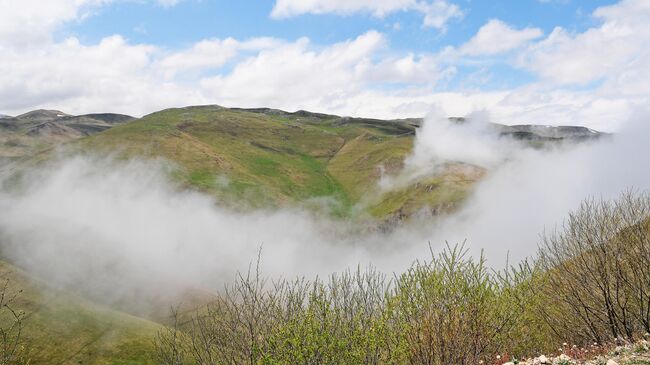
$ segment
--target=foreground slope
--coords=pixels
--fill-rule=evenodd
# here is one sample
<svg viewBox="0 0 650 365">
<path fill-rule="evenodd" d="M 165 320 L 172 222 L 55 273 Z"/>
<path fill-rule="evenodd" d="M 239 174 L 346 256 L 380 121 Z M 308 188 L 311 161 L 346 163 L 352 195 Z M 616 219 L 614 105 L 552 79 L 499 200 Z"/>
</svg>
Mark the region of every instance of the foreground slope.
<svg viewBox="0 0 650 365">
<path fill-rule="evenodd" d="M 44 283 L 31 277 L 24 271 L 0 260 L 0 275 L 3 281 L 9 280 L 8 293 L 18 293 L 12 309 L 26 312 L 22 337 L 25 344 L 25 356 L 30 364 L 145 364 L 152 363 L 153 339 L 160 326 L 152 322 L 94 304 L 70 293 L 49 289 Z M 2 321 L 8 320 L 3 316 Z"/>
</svg>

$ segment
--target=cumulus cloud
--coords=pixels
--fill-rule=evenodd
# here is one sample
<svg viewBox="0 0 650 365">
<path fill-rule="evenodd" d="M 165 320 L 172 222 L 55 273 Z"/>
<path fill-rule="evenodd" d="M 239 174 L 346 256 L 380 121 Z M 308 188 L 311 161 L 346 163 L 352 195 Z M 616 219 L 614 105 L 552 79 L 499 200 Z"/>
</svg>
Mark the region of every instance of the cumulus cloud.
<svg viewBox="0 0 650 365">
<path fill-rule="evenodd" d="M 195 70 L 203 71 L 213 69 L 217 69 L 224 65 L 242 52 L 257 51 L 276 48 L 283 44 L 282 40 L 266 37 L 262 37 L 243 41 L 239 41 L 233 38 L 204 40 L 196 43 L 189 49 L 175 52 L 165 56 L 159 61 L 157 66 L 161 67 L 164 71 L 167 77 L 170 78 L 181 72 Z"/>
<path fill-rule="evenodd" d="M 88 15 L 89 11 L 110 1 L 108 0 L 50 0 L 46 1 L 32 0 L 0 0 L 0 51 L 8 46 L 33 46 L 49 40 L 52 32 L 63 23 L 80 19 Z"/>
<path fill-rule="evenodd" d="M 650 182 L 646 166 L 649 132 L 645 113 L 635 113 L 636 106 L 647 104 L 650 91 L 650 55 L 644 47 L 650 37 L 650 5 L 644 0 L 629 0 L 597 9 L 594 15 L 601 23 L 580 33 L 557 28 L 542 40 L 536 28 L 515 29 L 498 21 L 488 22 L 462 49 L 465 56 L 491 55 L 521 49 L 516 64 L 539 75 L 542 81 L 510 90 L 435 92 L 437 84 L 457 71 L 445 51 L 438 54 L 397 54 L 390 51 L 385 35 L 373 30 L 334 45 L 316 45 L 305 37 L 294 41 L 265 38 L 204 40 L 182 50 L 167 50 L 154 45 L 135 44 L 118 35 L 107 37 L 95 44 L 82 44 L 76 37 L 54 42 L 50 34 L 64 22 L 79 21 L 106 2 L 100 0 L 0 1 L 0 78 L 0 111 L 13 114 L 39 107 L 62 109 L 73 113 L 107 111 L 141 114 L 171 106 L 218 102 L 232 106 L 265 106 L 377 117 L 421 116 L 434 109 L 440 110 L 439 118 L 431 117 L 418 134 L 414 155 L 408 161 L 418 170 L 449 160 L 489 166 L 492 170 L 459 214 L 431 224 L 404 227 L 389 235 L 360 235 L 351 228 L 299 211 L 236 213 L 220 208 L 208 196 L 179 191 L 165 178 L 164 169 L 149 162 L 119 163 L 80 158 L 32 173 L 21 191 L 0 191 L 0 232 L 11 254 L 25 266 L 66 285 L 95 285 L 98 281 L 107 284 L 101 290 L 109 293 L 129 278 L 136 286 L 152 278 L 167 275 L 199 285 L 230 279 L 227 274 L 246 266 L 261 244 L 265 245 L 263 261 L 271 274 L 325 273 L 368 260 L 385 270 L 399 270 L 427 252 L 426 241 L 438 247 L 446 240 L 453 242 L 467 238 L 475 254 L 483 247 L 496 265 L 507 250 L 517 259 L 533 253 L 539 231 L 558 223 L 586 195 L 613 196 L 630 185 L 646 188 Z M 550 151 L 513 147 L 493 138 L 481 127 L 460 128 L 439 123 L 447 116 L 465 115 L 475 110 L 488 110 L 493 121 L 508 123 L 581 124 L 604 130 L 622 129 L 615 139 Z M 459 11 L 446 1 L 300 2 L 278 0 L 273 11 L 278 18 L 305 13 L 347 13 L 365 11 L 379 17 L 402 10 L 420 11 L 431 26 L 441 27 Z M 563 88 L 601 80 L 597 89 Z M 636 116 L 639 122 L 624 124 Z M 491 48 L 485 45 L 498 38 Z"/>
<path fill-rule="evenodd" d="M 516 29 L 497 19 L 492 19 L 478 30 L 477 34 L 465 44 L 461 47 L 460 52 L 471 56 L 486 55 L 492 55 L 509 51 L 517 48 L 543 35 L 542 31 L 538 28 L 532 28 Z"/>
<path fill-rule="evenodd" d="M 309 109 L 369 116 L 398 116 L 404 113 L 387 108 L 375 99 L 361 100 L 361 96 L 373 93 L 379 98 L 396 100 L 408 100 L 410 96 L 392 97 L 387 92 L 373 91 L 390 84 L 416 86 L 429 88 L 453 72 L 453 68 L 439 68 L 438 56 L 423 54 L 393 55 L 388 52 L 386 36 L 375 31 L 370 31 L 353 39 L 324 47 L 313 44 L 305 37 L 292 42 L 269 38 L 239 40 L 228 38 L 201 41 L 186 49 L 171 52 L 152 45 L 131 43 L 119 35 L 104 38 L 98 44 L 85 45 L 75 38 L 69 38 L 62 42 L 51 42 L 41 47 L 28 49 L 8 48 L 0 60 L 0 68 L 13 70 L 0 76 L 0 109 L 7 114 L 16 114 L 36 108 L 62 109 L 71 113 L 95 112 L 105 110 L 140 115 L 167 107 L 209 103 L 216 103 L 233 106 L 268 106 L 289 109 Z M 427 106 L 412 111 L 415 116 L 425 114 Z M 221 67 L 229 63 L 231 71 L 224 72 Z"/>
<path fill-rule="evenodd" d="M 23 37 L 33 37 L 34 41 L 20 44 L 5 41 L 13 38 L 0 30 L 1 69 L 12 71 L 0 73 L 0 113 L 17 114 L 37 108 L 61 109 L 70 113 L 110 111 L 141 115 L 168 107 L 212 103 L 228 106 L 272 107 L 293 110 L 303 109 L 347 115 L 384 118 L 421 117 L 436 108 L 451 116 L 465 115 L 473 110 L 488 109 L 495 120 L 506 123 L 577 124 L 614 132 L 634 107 L 647 103 L 650 92 L 650 53 L 642 47 L 649 34 L 647 6 L 641 1 L 627 1 L 597 9 L 593 15 L 602 22 L 583 32 L 573 33 L 559 28 L 537 41 L 537 28 L 514 28 L 497 20 L 490 21 L 466 44 L 457 48 L 448 47 L 438 52 L 405 53 L 392 50 L 387 35 L 374 31 L 368 31 L 346 41 L 328 45 L 316 44 L 306 38 L 291 40 L 262 37 L 249 39 L 219 38 L 202 40 L 185 48 L 171 50 L 155 45 L 134 43 L 120 35 L 109 36 L 97 43 L 85 44 L 73 37 L 62 41 L 51 40 L 50 34 L 64 22 L 78 21 L 105 4 L 104 0 L 83 1 L 55 0 L 40 7 L 46 9 L 57 1 L 62 9 L 40 12 L 35 3 L 26 1 L 22 7 L 8 7 L 7 0 L 0 0 L 8 12 L 0 11 L 9 23 L 0 21 L 0 29 L 21 30 L 7 13 L 35 27 Z M 510 89 L 482 90 L 482 85 L 464 84 L 467 75 L 458 69 L 478 64 L 488 68 L 506 52 L 515 55 L 516 66 L 540 75 L 539 81 Z M 369 11 L 376 15 L 384 15 L 415 4 L 432 6 L 436 3 L 405 2 L 344 2 L 354 11 Z M 583 89 L 572 87 L 575 83 L 599 81 L 598 85 Z M 316 2 L 304 4 L 331 8 L 340 3 Z M 467 85 L 444 92 L 449 81 Z M 484 56 L 490 56 L 488 62 L 481 63 Z"/>
<path fill-rule="evenodd" d="M 350 0 L 277 0 L 272 11 L 271 16 L 275 18 L 284 18 L 306 14 L 323 14 L 330 13 L 348 15 L 353 13 L 364 12 L 370 13 L 377 17 L 383 17 L 389 14 L 401 11 L 416 11 L 424 15 L 423 25 L 426 27 L 431 27 L 439 29 L 444 29 L 447 23 L 454 18 L 460 18 L 463 14 L 458 6 L 447 1 L 443 0 Z"/>
<path fill-rule="evenodd" d="M 573 33 L 558 26 L 543 40 L 530 46 L 521 56 L 520 65 L 557 84 L 583 84 L 633 71 L 638 67 L 646 68 L 650 52 L 645 46 L 650 39 L 650 4 L 642 0 L 624 0 L 617 4 L 598 8 L 592 15 L 603 24 L 579 33 Z"/>
<path fill-rule="evenodd" d="M 149 45 L 132 45 L 120 36 L 113 36 L 102 39 L 98 44 L 87 46 L 82 44 L 75 38 L 70 38 L 60 43 L 55 43 L 45 47 L 22 50 L 7 50 L 0 59 L 0 69 L 12 70 L 0 76 L 0 96 L 2 109 L 10 111 L 27 110 L 38 107 L 63 108 L 72 112 L 93 110 L 97 111 L 114 110 L 118 112 L 141 113 L 167 105 L 177 105 L 177 103 L 195 103 L 205 99 L 197 92 L 174 83 L 166 83 L 153 66 L 154 58 L 159 49 Z"/>
<path fill-rule="evenodd" d="M 0 51 L 8 47 L 37 47 L 51 40 L 52 32 L 66 22 L 80 21 L 98 11 L 100 7 L 112 3 L 138 0 L 49 0 L 45 1 L 37 0 L 0 0 Z M 167 7 L 175 5 L 183 0 L 144 0 L 157 3 Z"/>
<path fill-rule="evenodd" d="M 347 100 L 366 90 L 392 83 L 408 83 L 412 85 L 434 85 L 440 77 L 444 77 L 446 70 L 439 70 L 437 61 L 434 57 L 409 55 L 404 57 L 385 57 L 375 62 L 376 54 L 386 48 L 386 39 L 381 33 L 370 31 L 352 40 L 334 44 L 319 50 L 306 38 L 271 49 L 267 49 L 237 64 L 231 73 L 203 79 L 200 84 L 215 100 L 219 100 L 227 105 L 253 106 L 266 105 L 288 109 L 300 108 L 335 111 L 346 109 Z"/>
</svg>

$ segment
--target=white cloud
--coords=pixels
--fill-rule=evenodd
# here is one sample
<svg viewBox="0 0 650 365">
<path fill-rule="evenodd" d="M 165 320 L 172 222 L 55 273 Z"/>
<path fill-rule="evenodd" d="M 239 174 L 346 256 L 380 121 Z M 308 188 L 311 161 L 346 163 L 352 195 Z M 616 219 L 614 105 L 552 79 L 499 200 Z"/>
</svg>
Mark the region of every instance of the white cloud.
<svg viewBox="0 0 650 365">
<path fill-rule="evenodd" d="M 332 45 L 318 51 L 306 38 L 271 49 L 264 50 L 238 64 L 231 73 L 202 80 L 201 85 L 215 99 L 228 105 L 258 106 L 263 105 L 293 109 L 297 107 L 335 110 L 356 94 L 377 84 L 395 83 L 434 84 L 441 75 L 435 59 L 426 56 L 418 57 L 411 55 L 396 58 L 384 57 L 378 62 L 373 61 L 379 51 L 385 48 L 386 41 L 383 35 L 374 31 L 370 31 L 352 40 Z"/>
<path fill-rule="evenodd" d="M 165 7 L 171 7 L 176 5 L 182 1 L 183 0 L 156 0 L 158 4 L 159 4 Z"/>
<path fill-rule="evenodd" d="M 39 0 L 0 0 L 0 49 L 7 45 L 16 46 L 27 46 L 49 40 L 52 31 L 65 22 L 77 20 L 86 16 L 93 8 L 108 2 L 110 0 L 49 0 L 45 1 Z"/>
<path fill-rule="evenodd" d="M 453 69 L 439 69 L 436 56 L 411 54 L 400 56 L 386 55 L 387 41 L 381 33 L 370 31 L 354 39 L 324 47 L 314 45 L 305 37 L 292 43 L 270 38 L 258 38 L 242 41 L 231 39 L 202 41 L 186 49 L 169 53 L 155 46 L 130 44 L 121 36 L 108 37 L 95 45 L 83 45 L 74 37 L 60 43 L 47 43 L 43 47 L 27 49 L 19 48 L 7 49 L 0 61 L 0 69 L 11 69 L 13 72 L 0 75 L 0 109 L 9 114 L 15 114 L 36 108 L 53 108 L 78 113 L 106 110 L 140 115 L 167 107 L 208 103 L 217 103 L 232 106 L 268 106 L 289 109 L 309 109 L 347 113 L 371 111 L 362 105 L 352 106 L 352 101 L 370 90 L 393 84 L 399 89 L 417 86 L 428 89 Z M 233 70 L 225 72 L 221 67 L 230 62 Z M 387 92 L 375 91 L 377 100 Z M 423 114 L 427 110 L 419 110 L 416 114 Z"/>
<path fill-rule="evenodd" d="M 447 1 L 439 0 L 435 0 L 431 2 L 421 1 L 416 3 L 413 8 L 418 11 L 424 14 L 424 20 L 423 25 L 426 27 L 431 27 L 444 30 L 447 23 L 452 19 L 462 17 L 463 13 L 457 5 L 448 3 Z"/>
<path fill-rule="evenodd" d="M 383 17 L 389 14 L 402 11 L 417 11 L 424 15 L 423 25 L 427 27 L 431 27 L 439 29 L 443 29 L 450 19 L 462 17 L 462 12 L 458 6 L 445 0 L 328 0 L 276 0 L 271 16 L 275 18 L 286 18 L 306 14 L 324 14 L 331 13 L 345 15 L 361 12 L 370 13 L 377 17 Z"/>
<path fill-rule="evenodd" d="M 634 107 L 650 102 L 650 52 L 643 48 L 650 35 L 647 5 L 640 1 L 627 1 L 597 10 L 595 14 L 603 24 L 574 35 L 560 28 L 538 42 L 531 40 L 540 33 L 535 28 L 515 29 L 498 21 L 490 21 L 466 44 L 456 49 L 448 47 L 437 53 L 406 53 L 393 51 L 383 33 L 370 31 L 350 40 L 330 45 L 318 45 L 305 38 L 292 41 L 271 38 L 235 39 L 206 39 L 181 50 L 169 50 L 153 45 L 131 43 L 119 35 L 108 37 L 95 44 L 83 44 L 74 37 L 58 43 L 49 36 L 60 23 L 79 19 L 104 1 L 79 0 L 79 7 L 52 13 L 51 25 L 34 28 L 30 37 L 39 40 L 38 47 L 33 43 L 8 42 L 6 27 L 0 25 L 1 70 L 12 70 L 0 73 L 0 113 L 16 114 L 37 108 L 53 108 L 72 113 L 111 111 L 140 115 L 168 107 L 210 103 L 231 106 L 256 107 L 265 106 L 290 110 L 302 109 L 348 115 L 387 118 L 422 116 L 435 109 L 454 116 L 462 116 L 476 110 L 489 110 L 495 121 L 507 123 L 578 124 L 614 131 Z M 483 62 L 480 56 L 514 50 L 520 48 L 517 64 L 539 74 L 542 81 L 507 90 L 483 91 L 466 87 L 452 92 L 443 92 L 445 82 L 456 76 L 456 66 Z M 599 89 L 577 90 L 560 85 L 604 79 Z M 14 15 L 33 23 L 44 17 L 38 10 L 31 13 L 12 10 Z M 382 11 L 388 12 L 392 3 L 387 1 Z M 66 0 L 52 0 L 61 4 L 71 4 Z"/>
<path fill-rule="evenodd" d="M 472 56 L 485 55 L 493 55 L 509 51 L 517 48 L 533 40 L 542 36 L 543 32 L 538 28 L 532 28 L 528 27 L 520 30 L 511 27 L 498 19 L 492 19 L 480 28 L 476 35 L 460 48 L 461 53 Z"/>
<path fill-rule="evenodd" d="M 639 60 L 649 60 L 650 50 L 646 46 L 650 40 L 650 2 L 643 0 L 626 0 L 615 5 L 599 8 L 594 13 L 594 17 L 602 21 L 601 25 L 579 33 L 573 33 L 563 28 L 557 27 L 546 39 L 532 45 L 521 55 L 519 64 L 546 79 L 557 84 L 584 84 L 605 78 L 614 77 L 637 67 L 647 69 L 647 63 Z"/>
<path fill-rule="evenodd" d="M 39 48 L 5 50 L 0 60 L 0 69 L 12 71 L 0 74 L 0 108 L 9 111 L 22 111 L 39 107 L 62 109 L 72 112 L 107 111 L 125 112 L 139 114 L 167 106 L 205 101 L 199 93 L 172 83 L 166 82 L 154 66 L 154 59 L 160 51 L 155 47 L 147 45 L 131 45 L 119 36 L 111 36 L 94 45 L 87 46 L 82 44 L 75 38 L 70 38 L 63 42 L 48 44 Z"/>
<path fill-rule="evenodd" d="M 141 1 L 139 0 L 0 0 L 0 48 L 20 46 L 22 47 L 39 46 L 43 43 L 49 41 L 54 30 L 66 22 L 79 21 L 89 16 L 99 8 L 110 3 L 129 1 Z M 154 2 L 167 7 L 175 5 L 184 0 L 143 0 Z"/>
<path fill-rule="evenodd" d="M 109 111 L 140 115 L 168 107 L 211 103 L 229 106 L 252 107 L 266 106 L 290 110 L 303 109 L 347 115 L 386 118 L 421 116 L 436 108 L 450 116 L 462 116 L 477 110 L 489 110 L 496 121 L 507 123 L 586 124 L 601 129 L 615 129 L 617 121 L 623 120 L 634 99 L 625 95 L 615 95 L 545 89 L 540 86 L 529 86 L 511 90 L 486 92 L 478 90 L 447 92 L 432 91 L 440 81 L 455 73 L 454 67 L 445 67 L 441 55 L 411 54 L 398 56 L 390 53 L 386 39 L 381 33 L 371 31 L 354 39 L 325 47 L 315 45 L 305 38 L 290 42 L 262 38 L 242 41 L 232 39 L 203 41 L 187 49 L 169 53 L 155 46 L 131 44 L 119 36 L 109 37 L 94 45 L 84 45 L 74 38 L 33 49 L 16 48 L 6 51 L 0 59 L 0 68 L 13 71 L 0 74 L 0 111 L 11 115 L 37 108 L 51 108 L 73 113 Z M 624 81 L 626 76 L 620 75 L 621 80 L 612 83 L 612 89 Z M 225 63 L 231 65 L 226 69 L 218 68 Z"/>
<path fill-rule="evenodd" d="M 256 38 L 241 42 L 232 38 L 227 38 L 223 40 L 219 39 L 204 40 L 195 44 L 189 49 L 176 52 L 166 56 L 159 62 L 159 66 L 166 71 L 166 77 L 173 77 L 177 72 L 196 70 L 201 70 L 219 68 L 235 57 L 242 51 L 259 51 L 280 46 L 283 42 L 280 40 L 272 38 Z"/>
</svg>

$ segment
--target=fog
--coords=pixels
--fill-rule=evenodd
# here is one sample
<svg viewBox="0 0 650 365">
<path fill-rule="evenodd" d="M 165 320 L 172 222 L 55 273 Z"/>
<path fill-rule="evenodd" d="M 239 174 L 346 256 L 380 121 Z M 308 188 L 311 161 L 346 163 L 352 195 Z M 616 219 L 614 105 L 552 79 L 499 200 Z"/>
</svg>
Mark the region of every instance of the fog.
<svg viewBox="0 0 650 365">
<path fill-rule="evenodd" d="M 489 172 L 458 212 L 450 216 L 415 219 L 387 233 L 376 231 L 361 233 L 352 222 L 341 222 L 300 209 L 263 210 L 244 213 L 223 208 L 211 197 L 199 192 L 182 190 L 167 177 L 172 165 L 162 161 L 139 160 L 121 161 L 110 157 L 84 156 L 62 158 L 26 173 L 19 184 L 5 177 L 0 182 L 0 239 L 4 256 L 16 264 L 56 285 L 79 290 L 109 300 L 117 300 L 142 288 L 160 287 L 167 291 L 183 287 L 217 290 L 233 278 L 236 270 L 245 270 L 261 249 L 262 271 L 269 276 L 325 275 L 351 267 L 372 265 L 387 273 L 402 271 L 415 260 L 428 258 L 430 246 L 438 251 L 446 244 L 467 241 L 466 246 L 475 257 L 483 250 L 491 266 L 502 267 L 508 254 L 512 263 L 535 254 L 541 231 L 554 229 L 584 199 L 591 196 L 610 198 L 631 187 L 644 190 L 650 186 L 649 152 L 650 130 L 644 119 L 630 120 L 619 134 L 594 142 L 560 146 L 550 149 L 534 149 L 506 138 L 499 138 L 487 125 L 487 113 L 473 114 L 471 123 L 452 124 L 445 118 L 432 114 L 417 133 L 414 151 L 401 175 L 381 179 L 384 189 L 432 172 L 442 164 L 453 161 L 482 166 Z"/>
</svg>

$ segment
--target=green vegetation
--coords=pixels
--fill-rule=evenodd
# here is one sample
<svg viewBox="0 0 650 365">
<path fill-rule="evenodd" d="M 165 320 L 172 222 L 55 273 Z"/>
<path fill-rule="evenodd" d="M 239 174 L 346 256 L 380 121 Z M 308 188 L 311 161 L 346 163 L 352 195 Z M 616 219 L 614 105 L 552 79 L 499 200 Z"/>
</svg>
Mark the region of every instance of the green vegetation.
<svg viewBox="0 0 650 365">
<path fill-rule="evenodd" d="M 350 272 L 332 276 L 329 280 L 309 282 L 303 279 L 270 283 L 254 271 L 239 277 L 218 300 L 186 320 L 177 315 L 177 326 L 161 332 L 157 340 L 159 360 L 162 364 L 200 364 L 209 358 L 215 363 L 280 364 L 308 363 L 339 364 L 474 364 L 488 359 L 499 350 L 517 343 L 510 335 L 513 328 L 522 325 L 522 315 L 527 310 L 532 291 L 528 280 L 532 270 L 524 264 L 520 269 L 495 274 L 485 266 L 484 259 L 472 260 L 461 247 L 451 248 L 427 262 L 415 264 L 410 270 L 392 281 L 373 270 Z"/>
<path fill-rule="evenodd" d="M 637 341 L 649 330 L 648 304 L 650 300 L 650 195 L 626 193 L 617 201 L 587 201 L 580 210 L 571 214 L 563 229 L 546 236 L 538 259 L 498 271 L 490 269 L 482 257 L 472 259 L 461 246 L 450 247 L 426 261 L 418 261 L 404 273 L 391 278 L 372 269 L 351 271 L 312 281 L 302 278 L 273 281 L 264 278 L 257 268 L 241 275 L 219 295 L 207 302 L 197 301 L 192 309 L 174 312 L 166 326 L 103 307 L 69 293 L 50 289 L 17 268 L 5 263 L 0 264 L 0 273 L 7 282 L 0 320 L 0 334 L 8 334 L 4 343 L 17 350 L 8 364 L 90 363 L 95 364 L 242 364 L 405 364 L 502 364 L 508 359 L 519 359 L 544 353 L 558 352 L 558 345 L 566 341 L 576 346 L 560 345 L 560 352 L 582 359 L 608 351 L 607 343 Z M 647 342 L 637 342 L 628 350 L 631 361 L 642 361 L 647 351 Z M 568 359 L 558 357 L 557 363 L 575 364 Z M 495 362 L 495 354 L 500 354 L 502 360 Z"/>
<path fill-rule="evenodd" d="M 0 364 L 149 364 L 435 364 L 492 364 L 497 353 L 513 359 L 555 350 L 565 341 L 583 346 L 623 339 L 631 342 L 650 330 L 650 197 L 628 193 L 616 202 L 587 201 L 581 210 L 571 214 L 564 229 L 547 235 L 537 261 L 498 271 L 490 270 L 482 258 L 471 258 L 459 245 L 414 264 L 408 271 L 391 278 L 371 269 L 352 271 L 312 281 L 303 278 L 269 281 L 256 270 L 241 275 L 207 306 L 203 294 L 189 300 L 193 309 L 173 313 L 171 322 L 158 323 L 100 305 L 69 292 L 53 289 L 10 264 L 0 261 L 0 276 L 8 280 L 0 305 L 0 336 L 4 342 Z M 66 153 L 104 154 L 123 159 L 136 158 L 162 159 L 173 164 L 171 176 L 181 187 L 201 190 L 218 198 L 220 203 L 241 209 L 298 206 L 321 210 L 338 217 L 384 220 L 405 219 L 422 211 L 435 214 L 455 209 L 486 172 L 476 167 L 453 162 L 424 177 L 406 181 L 396 179 L 389 189 L 380 187 L 382 177 L 398 177 L 405 169 L 405 158 L 413 151 L 414 121 L 385 121 L 346 118 L 302 112 L 291 113 L 269 110 L 240 110 L 207 106 L 165 110 L 84 138 L 68 137 Z M 51 158 L 51 143 L 30 145 L 25 137 L 12 131 L 2 143 L 12 161 L 28 150 L 41 152 L 23 161 L 32 165 Z"/>
<path fill-rule="evenodd" d="M 386 121 L 344 118 L 303 112 L 291 113 L 269 110 L 244 110 L 228 109 L 215 106 L 204 106 L 165 110 L 77 141 L 69 145 L 71 153 L 84 152 L 116 155 L 122 158 L 140 157 L 149 158 L 162 158 L 175 164 L 177 169 L 174 175 L 180 184 L 212 194 L 224 204 L 239 208 L 306 206 L 310 208 L 323 208 L 321 204 L 310 204 L 316 199 L 326 198 L 330 203 L 326 208 L 329 213 L 339 217 L 370 216 L 383 220 L 394 216 L 407 217 L 421 210 L 438 211 L 452 207 L 465 196 L 471 185 L 480 177 L 465 175 L 463 184 L 454 187 L 452 181 L 458 173 L 443 171 L 437 176 L 426 177 L 445 181 L 441 184 L 428 185 L 428 189 L 418 189 L 427 181 L 415 181 L 388 192 L 378 189 L 382 168 L 387 175 L 398 175 L 403 167 L 405 157 L 411 153 L 414 133 L 413 121 Z"/>
<path fill-rule="evenodd" d="M 538 260 L 499 271 L 488 269 L 483 258 L 469 258 L 461 246 L 452 247 L 424 262 L 416 262 L 409 270 L 391 280 L 374 270 L 349 272 L 310 282 L 304 279 L 268 281 L 256 270 L 240 276 L 212 303 L 193 314 L 175 314 L 175 325 L 160 332 L 156 340 L 158 361 L 163 364 L 203 364 L 207 358 L 212 363 L 281 364 L 463 364 L 494 363 L 495 354 L 501 354 L 497 363 L 558 351 L 558 345 L 568 341 L 575 346 L 560 345 L 560 353 L 584 359 L 607 351 L 606 343 L 633 343 L 648 333 L 650 293 L 648 276 L 650 253 L 650 196 L 627 193 L 615 202 L 586 202 L 582 209 L 571 215 L 564 230 L 547 237 Z M 650 351 L 646 341 L 629 348 L 637 354 Z M 577 364 L 571 358 L 559 356 L 553 363 Z"/>
<path fill-rule="evenodd" d="M 23 270 L 0 261 L 0 275 L 8 284 L 3 293 L 8 298 L 13 298 L 10 304 L 11 310 L 21 314 L 20 337 L 16 337 L 16 331 L 10 332 L 8 338 L 18 340 L 19 350 L 13 360 L 4 363 L 9 364 L 29 363 L 37 364 L 153 364 L 153 349 L 152 338 L 162 327 L 157 324 L 97 305 L 72 294 L 47 288 L 43 283 L 31 278 Z M 0 319 L 0 326 L 3 330 L 11 327 L 16 321 L 4 308 Z M 3 349 L 2 358 L 7 354 Z"/>
<path fill-rule="evenodd" d="M 547 284 L 539 287 L 551 304 L 544 309 L 546 320 L 570 340 L 578 342 L 591 341 L 602 342 L 614 338 L 632 339 L 639 334 L 650 333 L 650 196 L 644 194 L 638 195 L 628 191 L 617 201 L 588 200 L 583 203 L 581 209 L 571 214 L 562 230 L 545 235 L 540 261 L 545 267 Z"/>
</svg>

